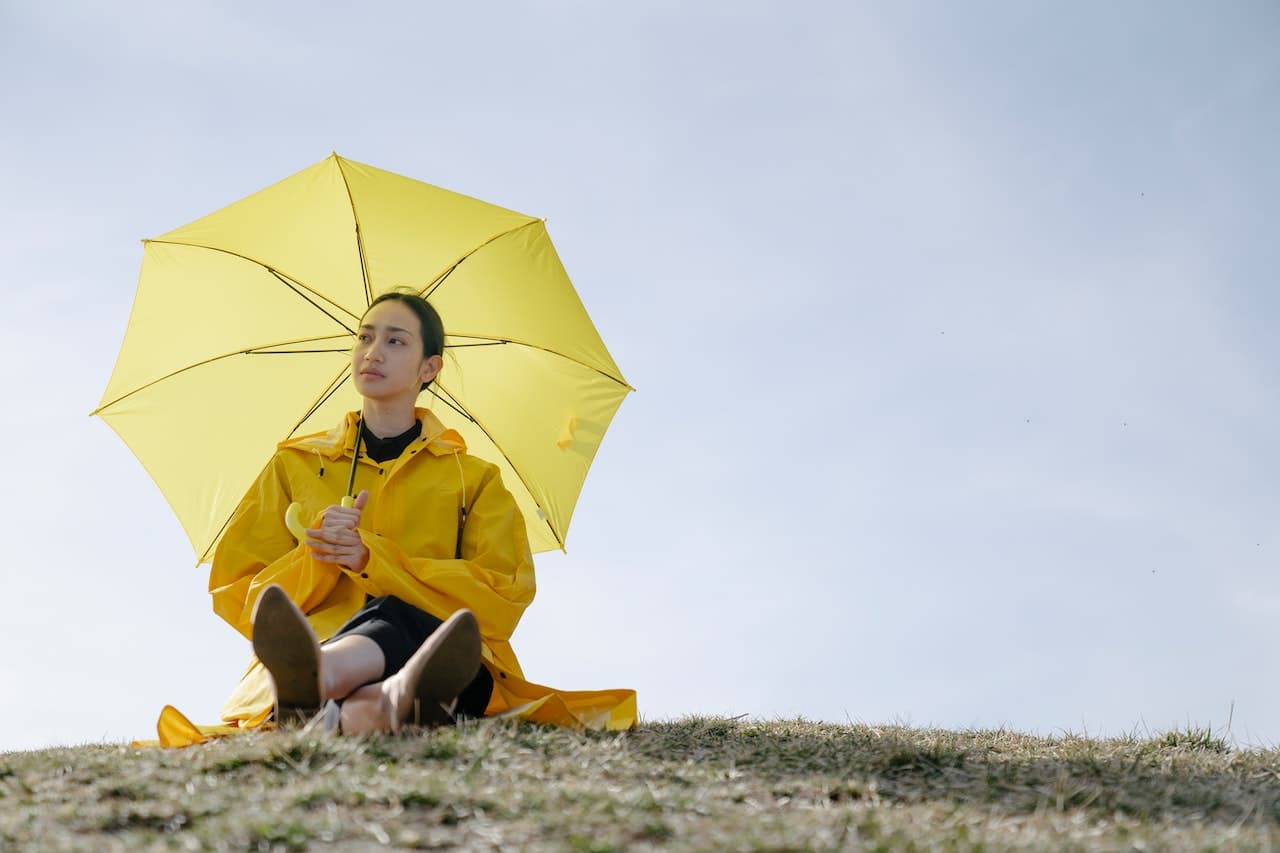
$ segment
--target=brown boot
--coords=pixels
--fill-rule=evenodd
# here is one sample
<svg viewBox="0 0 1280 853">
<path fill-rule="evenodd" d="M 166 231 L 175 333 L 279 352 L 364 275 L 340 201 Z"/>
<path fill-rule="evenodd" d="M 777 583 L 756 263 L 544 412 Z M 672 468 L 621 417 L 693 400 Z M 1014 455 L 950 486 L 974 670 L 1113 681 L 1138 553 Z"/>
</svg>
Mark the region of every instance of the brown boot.
<svg viewBox="0 0 1280 853">
<path fill-rule="evenodd" d="M 274 718 L 278 725 L 289 725 L 304 722 L 314 714 L 321 706 L 320 647 L 316 635 L 302 612 L 289 598 L 282 588 L 273 584 L 265 589 L 256 603 L 253 615 L 253 650 L 272 677 L 276 698 Z"/>
<path fill-rule="evenodd" d="M 392 730 L 407 722 L 419 725 L 442 725 L 452 723 L 457 697 L 471 682 L 481 666 L 481 637 L 478 624 L 472 611 L 462 609 L 454 613 L 434 632 L 423 643 L 397 675 L 398 684 L 393 697 L 397 719 Z"/>
</svg>

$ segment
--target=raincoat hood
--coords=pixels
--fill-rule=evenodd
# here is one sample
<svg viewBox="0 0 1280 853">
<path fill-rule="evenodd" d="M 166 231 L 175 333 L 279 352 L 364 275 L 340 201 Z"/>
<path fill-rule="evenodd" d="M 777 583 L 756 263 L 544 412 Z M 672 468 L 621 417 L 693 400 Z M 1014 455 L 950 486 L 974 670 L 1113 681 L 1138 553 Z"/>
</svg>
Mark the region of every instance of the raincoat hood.
<svg viewBox="0 0 1280 853">
<path fill-rule="evenodd" d="M 352 457 L 356 440 L 360 413 L 350 411 L 339 424 L 327 431 L 289 439 L 278 444 L 278 449 L 298 449 L 316 453 L 325 458 L 332 460 Z M 418 406 L 415 410 L 417 419 L 422 423 L 421 441 L 425 441 L 426 449 L 435 456 L 467 452 L 466 442 L 458 432 L 445 426 L 434 413 Z"/>
</svg>

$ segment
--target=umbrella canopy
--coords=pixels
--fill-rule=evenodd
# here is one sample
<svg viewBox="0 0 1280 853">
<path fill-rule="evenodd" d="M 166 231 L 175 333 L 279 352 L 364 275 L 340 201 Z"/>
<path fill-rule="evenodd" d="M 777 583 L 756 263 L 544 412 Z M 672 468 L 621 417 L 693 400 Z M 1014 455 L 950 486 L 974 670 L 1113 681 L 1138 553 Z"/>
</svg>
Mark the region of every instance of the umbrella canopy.
<svg viewBox="0 0 1280 853">
<path fill-rule="evenodd" d="M 357 322 L 377 294 L 406 287 L 430 299 L 446 325 L 445 369 L 421 400 L 464 438 L 470 452 L 495 463 L 524 514 L 534 552 L 561 548 L 591 460 L 629 387 L 595 329 L 558 258 L 542 220 L 333 155 L 315 165 L 186 226 L 144 242 L 144 259 L 132 312 L 118 360 L 96 413 L 124 440 L 159 486 L 189 537 L 201 563 L 208 560 L 233 510 L 281 440 L 331 428 L 361 401 L 350 380 L 350 349 Z"/>
</svg>

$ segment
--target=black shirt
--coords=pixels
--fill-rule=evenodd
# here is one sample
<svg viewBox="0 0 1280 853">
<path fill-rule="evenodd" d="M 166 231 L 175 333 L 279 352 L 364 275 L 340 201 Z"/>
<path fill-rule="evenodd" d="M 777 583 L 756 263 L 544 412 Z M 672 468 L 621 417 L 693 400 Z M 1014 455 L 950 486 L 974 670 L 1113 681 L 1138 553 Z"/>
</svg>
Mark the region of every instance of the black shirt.
<svg viewBox="0 0 1280 853">
<path fill-rule="evenodd" d="M 386 438 L 380 438 L 373 434 L 366 425 L 362 424 L 361 438 L 366 456 L 375 462 L 380 463 L 396 458 L 416 439 L 420 436 L 422 429 L 422 421 L 415 421 L 414 425 L 399 435 Z"/>
</svg>

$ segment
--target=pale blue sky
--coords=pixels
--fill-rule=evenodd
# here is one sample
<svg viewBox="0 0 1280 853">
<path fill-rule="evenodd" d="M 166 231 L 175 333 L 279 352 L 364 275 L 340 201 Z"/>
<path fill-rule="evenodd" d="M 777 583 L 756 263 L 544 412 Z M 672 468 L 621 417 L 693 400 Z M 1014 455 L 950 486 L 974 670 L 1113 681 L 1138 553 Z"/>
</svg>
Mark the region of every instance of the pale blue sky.
<svg viewBox="0 0 1280 853">
<path fill-rule="evenodd" d="M 568 688 L 635 687 L 647 719 L 698 713 L 1114 733 L 1227 723 L 1240 743 L 1280 743 L 1280 692 L 1268 667 L 1280 634 L 1277 297 L 1280 203 L 1280 12 L 1273 3 L 1009 3 L 417 4 L 0 2 L 0 259 L 16 328 L 0 349 L 8 435 L 4 576 L 13 606 L 2 621 L 0 750 L 148 736 L 163 703 L 210 723 L 243 667 L 248 645 L 215 617 L 181 530 L 135 460 L 104 424 L 84 416 L 99 400 L 128 316 L 144 238 L 170 230 L 336 152 L 541 217 L 634 394 L 622 407 L 586 485 L 564 554 L 539 558 L 539 595 L 513 640 L 530 679 Z"/>
</svg>

